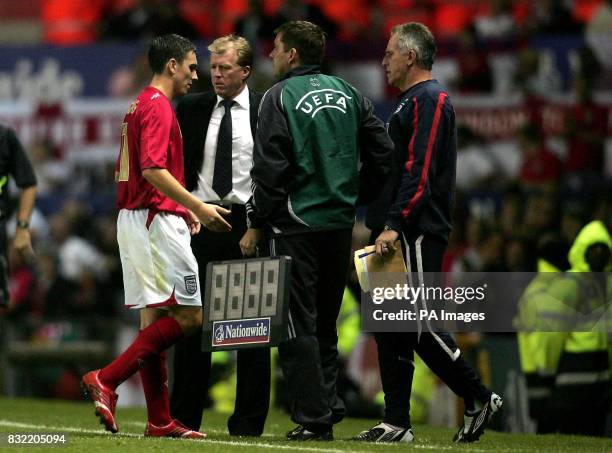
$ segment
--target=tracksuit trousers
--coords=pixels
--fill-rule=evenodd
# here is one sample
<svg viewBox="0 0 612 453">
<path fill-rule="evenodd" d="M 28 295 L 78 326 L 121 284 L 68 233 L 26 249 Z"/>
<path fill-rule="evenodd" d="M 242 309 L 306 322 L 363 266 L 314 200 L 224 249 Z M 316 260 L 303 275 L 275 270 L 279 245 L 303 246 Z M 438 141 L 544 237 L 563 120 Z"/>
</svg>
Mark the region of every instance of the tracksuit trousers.
<svg viewBox="0 0 612 453">
<path fill-rule="evenodd" d="M 343 401 L 338 397 L 336 384 L 339 371 L 336 322 L 341 305 L 349 268 L 352 232 L 351 228 L 335 230 L 276 236 L 270 242 L 272 256 L 287 255 L 292 258 L 287 340 L 278 346 L 280 362 L 287 385 L 292 420 L 313 432 L 325 432 L 344 417 L 346 411 Z"/>
<path fill-rule="evenodd" d="M 481 382 L 475 371 L 463 358 L 454 340 L 448 332 L 440 331 L 427 331 L 425 327 L 420 336 L 416 332 L 398 333 L 375 333 L 377 343 L 382 385 L 385 396 L 385 411 L 384 422 L 403 427 L 411 427 L 409 414 L 412 380 L 414 369 L 414 352 L 416 351 L 426 364 L 455 394 L 464 399 L 467 407 L 473 406 L 474 400 L 484 402 L 489 400 L 491 393 Z M 423 272 L 440 272 L 444 253 L 447 245 L 445 241 L 435 236 L 425 234 L 416 236 L 404 235 L 402 242 L 409 272 L 419 280 L 412 284 L 425 284 Z"/>
</svg>

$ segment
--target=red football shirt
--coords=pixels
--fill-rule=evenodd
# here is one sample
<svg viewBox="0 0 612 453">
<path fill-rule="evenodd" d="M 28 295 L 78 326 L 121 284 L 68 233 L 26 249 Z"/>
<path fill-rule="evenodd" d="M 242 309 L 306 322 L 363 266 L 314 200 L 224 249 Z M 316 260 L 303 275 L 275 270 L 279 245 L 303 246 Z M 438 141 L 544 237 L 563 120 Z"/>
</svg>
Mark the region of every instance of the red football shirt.
<svg viewBox="0 0 612 453">
<path fill-rule="evenodd" d="M 187 213 L 185 208 L 160 192 L 143 177 L 142 170 L 149 168 L 164 168 L 184 186 L 183 142 L 180 128 L 173 109 L 169 101 L 161 91 L 149 86 L 143 90 L 127 111 L 122 124 L 121 148 L 116 165 L 116 178 L 119 185 L 117 195 L 117 208 L 122 209 L 149 209 L 177 214 L 186 217 Z"/>
</svg>

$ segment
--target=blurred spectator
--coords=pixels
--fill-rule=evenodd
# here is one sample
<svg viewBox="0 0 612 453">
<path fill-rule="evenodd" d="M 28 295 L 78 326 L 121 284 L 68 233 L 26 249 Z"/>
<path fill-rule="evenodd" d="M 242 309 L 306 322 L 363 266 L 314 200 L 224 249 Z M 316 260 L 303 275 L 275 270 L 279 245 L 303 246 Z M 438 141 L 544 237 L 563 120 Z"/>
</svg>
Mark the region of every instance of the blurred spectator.
<svg viewBox="0 0 612 453">
<path fill-rule="evenodd" d="M 435 7 L 435 30 L 436 36 L 445 36 L 449 37 L 458 35 L 464 30 L 468 28 L 473 21 L 473 16 L 475 12 L 475 2 L 466 0 L 438 0 L 434 2 Z"/>
<path fill-rule="evenodd" d="M 562 175 L 562 164 L 559 158 L 545 147 L 543 139 L 537 127 L 532 124 L 528 124 L 521 129 L 518 135 L 518 140 L 519 146 L 522 156 L 522 162 L 520 172 L 520 182 L 523 189 L 532 190 L 536 189 L 550 191 L 555 189 Z"/>
<path fill-rule="evenodd" d="M 474 26 L 470 25 L 460 34 L 460 46 L 457 55 L 457 62 L 459 70 L 459 76 L 455 86 L 460 93 L 490 93 L 492 89 L 492 73 L 490 68 L 487 54 L 480 43 Z"/>
<path fill-rule="evenodd" d="M 520 50 L 517 54 L 516 70 L 514 74 L 514 83 L 516 87 L 524 96 L 526 102 L 532 102 L 550 94 L 560 91 L 561 81 L 553 62 L 552 57 L 543 51 L 528 48 Z"/>
<path fill-rule="evenodd" d="M 530 34 L 561 34 L 565 35 L 575 33 L 580 33 L 582 25 L 574 20 L 573 16 L 566 3 L 566 2 L 558 0 L 541 0 L 532 4 L 531 13 L 526 22 L 525 27 L 526 31 Z"/>
<path fill-rule="evenodd" d="M 51 232 L 51 236 L 58 248 L 59 270 L 59 274 L 65 279 L 76 282 L 80 280 L 85 273 L 90 273 L 103 280 L 107 277 L 107 271 L 103 255 L 90 243 L 84 239 L 74 234 L 70 221 L 62 214 L 55 214 L 50 218 Z"/>
<path fill-rule="evenodd" d="M 458 190 L 467 190 L 491 185 L 501 181 L 498 163 L 495 156 L 484 139 L 468 127 L 460 126 L 457 131 L 458 135 L 458 149 L 456 169 L 456 185 Z"/>
<path fill-rule="evenodd" d="M 605 79 L 603 83 L 604 88 L 612 89 L 612 0 L 607 0 L 601 4 L 599 8 L 592 17 L 587 26 L 585 36 L 588 44 L 602 66 L 605 70 Z"/>
<path fill-rule="evenodd" d="M 135 6 L 118 14 L 107 17 L 101 27 L 100 35 L 102 39 L 119 40 L 148 40 L 156 36 L 172 33 L 177 33 L 190 39 L 195 39 L 199 37 L 197 30 L 186 20 L 181 16 L 177 0 L 139 0 Z"/>
<path fill-rule="evenodd" d="M 437 36 L 436 25 L 434 21 L 435 10 L 435 6 L 433 2 L 429 0 L 381 0 L 380 10 L 382 15 L 381 19 L 383 28 L 382 33 L 383 36 L 389 36 L 392 28 L 399 23 L 418 22 L 425 25 Z M 374 14 L 378 8 L 373 8 Z"/>
<path fill-rule="evenodd" d="M 476 17 L 475 22 L 475 27 L 479 37 L 487 39 L 507 39 L 513 37 L 517 30 L 517 26 L 512 13 L 510 0 L 494 0 L 490 2 L 490 9 L 488 14 Z"/>
<path fill-rule="evenodd" d="M 573 81 L 573 88 L 577 102 L 567 110 L 563 135 L 567 143 L 568 151 L 565 167 L 567 172 L 582 175 L 602 175 L 604 159 L 604 141 L 607 135 L 607 109 L 593 102 L 592 97 L 592 83 L 590 77 L 578 74 Z M 588 73 L 589 68 L 583 70 Z"/>
<path fill-rule="evenodd" d="M 490 225 L 477 218 L 472 216 L 468 220 L 466 231 L 466 243 L 462 254 L 458 255 L 451 267 L 451 273 L 455 276 L 459 276 L 463 273 L 468 272 L 493 271 L 500 270 L 502 265 L 503 247 L 504 238 L 501 232 Z"/>
<path fill-rule="evenodd" d="M 52 247 L 48 247 L 39 249 L 37 257 L 38 269 L 37 283 L 38 297 L 46 319 L 69 315 L 70 306 L 60 301 L 67 301 L 68 296 L 72 291 L 72 285 L 66 280 L 59 276 L 59 265 L 57 255 Z"/>
<path fill-rule="evenodd" d="M 36 284 L 35 275 L 33 270 L 20 255 L 15 255 L 11 261 L 9 280 L 9 315 L 14 318 L 21 317 L 33 312 L 40 314 L 40 308 L 36 303 Z"/>
<path fill-rule="evenodd" d="M 535 240 L 548 232 L 553 231 L 558 228 L 558 203 L 556 198 L 550 194 L 543 194 L 535 193 L 527 197 L 525 205 L 523 220 L 521 224 L 522 228 L 521 233 L 533 240 Z"/>
<path fill-rule="evenodd" d="M 235 33 L 247 39 L 251 45 L 255 48 L 260 40 L 273 40 L 273 31 L 284 22 L 284 18 L 278 15 L 272 17 L 266 14 L 264 10 L 263 0 L 249 0 L 249 8 L 246 14 L 238 19 L 235 25 Z"/>
<path fill-rule="evenodd" d="M 586 224 L 586 220 L 588 217 L 588 211 L 584 207 L 573 204 L 569 204 L 564 206 L 561 218 L 559 231 L 562 239 L 567 245 L 572 244 L 581 228 Z"/>
<path fill-rule="evenodd" d="M 273 23 L 282 23 L 297 20 L 302 20 L 311 22 L 320 26 L 326 34 L 328 39 L 335 39 L 338 29 L 338 25 L 328 18 L 315 2 L 305 2 L 302 0 L 286 0 L 276 16 L 271 19 Z M 269 30 L 269 33 L 272 34 L 273 30 Z"/>
<path fill-rule="evenodd" d="M 522 192 L 518 186 L 514 186 L 506 190 L 502 199 L 501 209 L 498 216 L 499 226 L 506 236 L 510 236 L 516 233 L 520 229 L 523 215 L 524 202 Z"/>
<path fill-rule="evenodd" d="M 536 258 L 534 252 L 534 243 L 528 238 L 516 235 L 515 235 L 508 238 L 505 243 L 503 270 L 506 272 L 531 272 L 536 270 Z"/>
<path fill-rule="evenodd" d="M 362 39 L 367 36 L 373 38 L 382 36 L 369 28 L 372 20 L 372 10 L 376 9 L 370 4 L 370 0 L 341 0 L 327 1 L 317 0 L 323 13 L 332 21 L 336 24 L 337 30 L 334 37 L 340 42 L 349 43 Z"/>
<path fill-rule="evenodd" d="M 94 230 L 96 234 L 95 246 L 104 257 L 103 259 L 108 276 L 105 281 L 107 293 L 112 300 L 105 302 L 110 305 L 122 306 L 121 301 L 122 303 L 124 295 L 123 286 L 123 277 L 117 239 L 117 229 L 116 212 L 98 218 L 94 226 Z"/>
<path fill-rule="evenodd" d="M 97 34 L 96 27 L 102 16 L 106 0 L 46 0 L 41 2 L 41 14 L 44 31 L 44 39 L 47 43 L 59 45 L 64 45 L 87 44 L 95 41 Z"/>
<path fill-rule="evenodd" d="M 29 151 L 32 158 L 32 164 L 38 179 L 38 192 L 40 196 L 45 196 L 55 191 L 61 191 L 70 183 L 73 170 L 71 163 L 64 159 L 58 157 L 59 151 L 50 140 L 42 140 L 31 145 Z"/>
<path fill-rule="evenodd" d="M 108 87 L 108 94 L 113 97 L 136 97 L 141 90 L 147 85 L 151 77 L 151 73 L 148 65 L 146 52 L 142 52 L 136 56 L 129 66 L 122 66 L 116 69 L 109 78 Z"/>
</svg>

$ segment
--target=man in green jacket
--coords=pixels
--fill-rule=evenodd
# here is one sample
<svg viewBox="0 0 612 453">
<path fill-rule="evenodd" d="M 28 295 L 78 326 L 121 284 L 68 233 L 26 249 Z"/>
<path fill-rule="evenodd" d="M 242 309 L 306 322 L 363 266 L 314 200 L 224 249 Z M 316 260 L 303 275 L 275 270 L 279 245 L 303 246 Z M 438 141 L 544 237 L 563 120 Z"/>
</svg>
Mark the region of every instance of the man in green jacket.
<svg viewBox="0 0 612 453">
<path fill-rule="evenodd" d="M 336 324 L 350 262 L 351 237 L 358 199 L 365 203 L 377 195 L 390 169 L 393 145 L 381 121 L 373 115 L 371 102 L 344 80 L 321 73 L 320 66 L 324 56 L 325 34 L 319 26 L 306 21 L 291 21 L 277 28 L 271 57 L 275 73 L 281 80 L 265 93 L 261 103 L 254 146 L 252 171 L 253 195 L 247 209 L 250 226 L 266 228 L 271 235 L 270 254 L 292 256 L 291 286 L 289 308 L 288 339 L 279 346 L 279 356 L 288 388 L 292 419 L 298 426 L 287 435 L 290 440 L 333 440 L 332 426 L 345 416 L 344 404 L 337 396 L 338 357 Z"/>
</svg>

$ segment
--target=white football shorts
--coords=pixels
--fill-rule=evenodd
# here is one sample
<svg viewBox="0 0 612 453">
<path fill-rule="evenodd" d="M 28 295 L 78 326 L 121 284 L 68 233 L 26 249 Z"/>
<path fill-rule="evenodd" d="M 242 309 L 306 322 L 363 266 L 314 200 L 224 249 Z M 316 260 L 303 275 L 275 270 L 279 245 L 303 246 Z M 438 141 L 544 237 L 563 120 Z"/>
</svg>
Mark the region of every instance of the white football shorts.
<svg viewBox="0 0 612 453">
<path fill-rule="evenodd" d="M 125 305 L 130 308 L 153 308 L 177 305 L 194 306 L 201 306 L 201 298 L 197 262 L 191 250 L 189 229 L 184 219 L 174 214 L 160 212 L 150 217 L 148 209 L 136 210 L 120 209 L 117 222 L 117 235 L 122 266 L 125 297 Z"/>
</svg>

